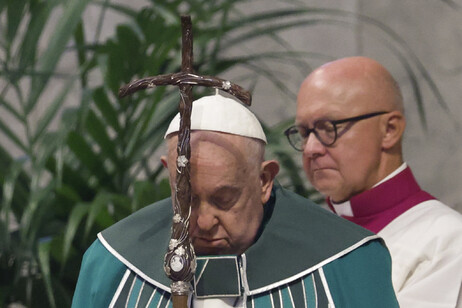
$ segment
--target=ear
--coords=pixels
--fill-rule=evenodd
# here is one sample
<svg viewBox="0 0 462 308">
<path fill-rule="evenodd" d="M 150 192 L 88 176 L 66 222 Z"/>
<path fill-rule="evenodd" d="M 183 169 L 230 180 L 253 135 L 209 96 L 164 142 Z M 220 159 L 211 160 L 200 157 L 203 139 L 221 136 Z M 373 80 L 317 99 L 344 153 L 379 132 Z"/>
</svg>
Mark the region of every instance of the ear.
<svg viewBox="0 0 462 308">
<path fill-rule="evenodd" d="M 405 118 L 402 112 L 398 111 L 392 111 L 384 117 L 386 122 L 384 126 L 385 126 L 384 133 L 382 141 L 382 148 L 385 150 L 389 150 L 393 148 L 398 144 L 399 144 L 404 133 L 405 128 L 406 124 Z"/>
<path fill-rule="evenodd" d="M 168 169 L 167 157 L 164 155 L 162 155 L 160 159 L 161 159 L 162 165 L 163 163 L 164 168 Z"/>
<path fill-rule="evenodd" d="M 279 164 L 277 161 L 273 160 L 268 160 L 270 161 L 265 161 L 262 163 L 260 175 L 261 187 L 262 191 L 261 192 L 261 198 L 262 204 L 265 204 L 269 199 L 271 195 L 271 191 L 273 186 L 275 176 L 276 176 L 279 171 Z"/>
</svg>

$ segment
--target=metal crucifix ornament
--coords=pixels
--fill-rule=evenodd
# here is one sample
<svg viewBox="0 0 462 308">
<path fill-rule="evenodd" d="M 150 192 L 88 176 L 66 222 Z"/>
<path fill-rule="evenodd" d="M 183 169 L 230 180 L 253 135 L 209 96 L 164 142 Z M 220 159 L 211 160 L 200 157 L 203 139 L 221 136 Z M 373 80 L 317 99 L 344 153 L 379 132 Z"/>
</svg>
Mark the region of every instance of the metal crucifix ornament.
<svg viewBox="0 0 462 308">
<path fill-rule="evenodd" d="M 177 166 L 175 195 L 172 199 L 173 213 L 171 239 L 164 260 L 164 269 L 167 275 L 171 279 L 172 301 L 174 308 L 186 307 L 189 294 L 192 288 L 190 282 L 193 278 L 196 266 L 195 253 L 189 235 L 189 225 L 191 196 L 190 167 L 189 161 L 191 156 L 190 141 L 191 117 L 193 97 L 192 92 L 192 86 L 205 86 L 222 90 L 234 96 L 247 105 L 251 105 L 251 95 L 241 87 L 226 80 L 210 76 L 202 76 L 194 74 L 192 65 L 193 59 L 192 25 L 190 16 L 181 16 L 182 34 L 182 59 L 181 72 L 144 78 L 130 83 L 120 88 L 119 97 L 121 98 L 143 89 L 167 85 L 174 85 L 179 87 L 181 97 L 179 106 L 180 118 L 180 126 L 178 135 L 177 156 Z"/>
</svg>

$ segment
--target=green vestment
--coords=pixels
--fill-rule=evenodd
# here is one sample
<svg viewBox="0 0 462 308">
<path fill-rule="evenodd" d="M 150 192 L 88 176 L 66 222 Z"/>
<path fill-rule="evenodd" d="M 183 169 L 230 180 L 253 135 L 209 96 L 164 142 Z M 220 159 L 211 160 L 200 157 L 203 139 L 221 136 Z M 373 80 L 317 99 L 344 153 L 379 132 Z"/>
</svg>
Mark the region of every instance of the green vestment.
<svg viewBox="0 0 462 308">
<path fill-rule="evenodd" d="M 388 251 L 381 240 L 376 235 L 321 208 L 310 201 L 280 187 L 276 186 L 268 203 L 264 205 L 265 217 L 256 242 L 244 253 L 238 256 L 198 256 L 195 278 L 193 282 L 194 299 L 235 298 L 237 307 L 376 307 L 398 307 L 391 281 L 391 261 Z M 100 233 L 98 238 L 85 254 L 73 300 L 73 307 L 171 307 L 170 294 L 170 282 L 163 270 L 163 260 L 169 242 L 172 217 L 171 198 L 149 205 Z"/>
</svg>

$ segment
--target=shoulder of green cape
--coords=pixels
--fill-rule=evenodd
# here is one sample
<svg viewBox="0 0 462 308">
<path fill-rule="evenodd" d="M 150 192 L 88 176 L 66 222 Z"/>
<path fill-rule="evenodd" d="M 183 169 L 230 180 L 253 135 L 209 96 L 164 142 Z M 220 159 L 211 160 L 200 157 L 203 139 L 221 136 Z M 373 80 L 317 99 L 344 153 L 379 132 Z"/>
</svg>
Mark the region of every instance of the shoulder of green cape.
<svg viewBox="0 0 462 308">
<path fill-rule="evenodd" d="M 255 294 L 273 287 L 291 282 L 306 275 L 360 247 L 371 240 L 381 240 L 378 236 L 365 229 L 345 220 L 304 198 L 277 185 L 273 190 L 271 199 L 264 207 L 271 207 L 270 211 L 265 211 L 268 215 L 265 226 L 257 240 L 241 257 L 245 259 L 247 279 L 250 293 Z M 168 198 L 145 207 L 98 234 L 98 238 L 110 253 L 145 280 L 162 289 L 169 291 L 170 280 L 166 276 L 163 269 L 164 258 L 170 239 L 173 213 L 171 199 Z"/>
</svg>

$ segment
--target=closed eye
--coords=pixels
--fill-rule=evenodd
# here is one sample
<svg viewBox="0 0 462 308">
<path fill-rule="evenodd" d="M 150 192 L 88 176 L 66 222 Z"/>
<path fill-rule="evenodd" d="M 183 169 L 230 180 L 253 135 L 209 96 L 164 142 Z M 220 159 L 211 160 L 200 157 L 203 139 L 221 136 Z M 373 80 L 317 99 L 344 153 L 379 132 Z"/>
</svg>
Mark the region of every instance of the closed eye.
<svg viewBox="0 0 462 308">
<path fill-rule="evenodd" d="M 210 198 L 211 203 L 218 208 L 224 210 L 228 210 L 234 206 L 234 204 L 236 204 L 240 197 L 241 193 L 241 189 L 237 187 L 231 186 L 224 186 L 216 190 Z"/>
</svg>

